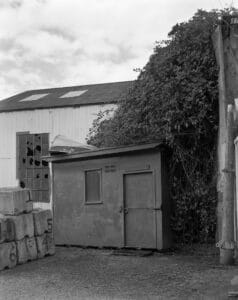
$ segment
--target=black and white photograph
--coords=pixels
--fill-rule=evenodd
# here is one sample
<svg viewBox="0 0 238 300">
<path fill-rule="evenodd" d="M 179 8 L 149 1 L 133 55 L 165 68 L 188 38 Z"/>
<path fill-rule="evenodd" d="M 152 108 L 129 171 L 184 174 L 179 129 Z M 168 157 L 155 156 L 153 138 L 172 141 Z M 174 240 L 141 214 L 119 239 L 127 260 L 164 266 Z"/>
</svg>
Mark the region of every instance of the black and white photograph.
<svg viewBox="0 0 238 300">
<path fill-rule="evenodd" d="M 0 300 L 143 300 L 190 299 L 213 300 L 238 299 L 238 87 L 238 0 L 0 0 Z"/>
</svg>

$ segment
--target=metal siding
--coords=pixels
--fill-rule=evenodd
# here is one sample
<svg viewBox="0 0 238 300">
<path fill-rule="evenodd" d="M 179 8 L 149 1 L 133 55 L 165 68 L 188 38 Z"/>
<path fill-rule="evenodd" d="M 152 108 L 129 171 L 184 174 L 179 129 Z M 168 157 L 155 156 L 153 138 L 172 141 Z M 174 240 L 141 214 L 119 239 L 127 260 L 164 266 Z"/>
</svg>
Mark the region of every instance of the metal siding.
<svg viewBox="0 0 238 300">
<path fill-rule="evenodd" d="M 0 113 L 0 138 L 1 142 L 0 153 L 0 187 L 6 187 L 17 186 L 18 182 L 16 178 L 16 133 L 29 131 L 31 133 L 49 133 L 50 144 L 56 135 L 60 134 L 83 143 L 85 143 L 85 139 L 88 133 L 93 121 L 96 117 L 96 114 L 101 110 L 111 109 L 117 106 L 114 104 L 107 104 L 105 105 L 94 105 L 71 108 L 46 109 L 38 110 Z M 37 204 L 36 207 L 41 206 Z"/>
</svg>

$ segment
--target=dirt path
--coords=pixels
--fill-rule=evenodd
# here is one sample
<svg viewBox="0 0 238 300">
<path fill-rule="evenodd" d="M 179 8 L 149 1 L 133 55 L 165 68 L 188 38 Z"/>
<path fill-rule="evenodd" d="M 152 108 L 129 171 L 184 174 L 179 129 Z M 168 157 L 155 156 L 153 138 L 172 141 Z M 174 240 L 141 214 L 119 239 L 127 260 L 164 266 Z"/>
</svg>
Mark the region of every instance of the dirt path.
<svg viewBox="0 0 238 300">
<path fill-rule="evenodd" d="M 204 256 L 175 254 L 171 255 L 162 254 L 156 254 L 146 257 L 137 257 L 117 256 L 111 255 L 111 250 L 98 250 L 74 248 L 57 248 L 57 252 L 55 256 L 21 265 L 13 269 L 0 272 L 0 299 L 8 300 L 23 299 L 124 299 L 227 299 L 227 293 L 230 288 L 230 281 L 238 272 L 238 267 L 222 267 L 218 265 L 216 256 Z"/>
</svg>

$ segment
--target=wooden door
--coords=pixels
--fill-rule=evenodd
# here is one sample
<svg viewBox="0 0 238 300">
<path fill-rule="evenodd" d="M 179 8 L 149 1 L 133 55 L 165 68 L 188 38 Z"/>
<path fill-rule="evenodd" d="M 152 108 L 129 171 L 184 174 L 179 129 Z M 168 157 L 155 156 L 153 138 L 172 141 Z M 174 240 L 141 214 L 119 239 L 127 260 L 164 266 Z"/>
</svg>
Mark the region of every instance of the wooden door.
<svg viewBox="0 0 238 300">
<path fill-rule="evenodd" d="M 36 134 L 22 133 L 17 133 L 17 173 L 20 185 L 23 188 L 28 188 L 32 190 L 32 197 L 34 202 L 49 202 L 49 171 L 48 162 L 42 160 L 42 156 L 45 156 L 49 154 L 49 134 L 47 133 Z"/>
<path fill-rule="evenodd" d="M 156 218 L 155 203 L 154 180 L 153 172 L 142 172 L 138 173 L 132 173 L 124 175 L 124 223 L 125 245 L 126 247 L 141 248 L 156 248 Z"/>
</svg>

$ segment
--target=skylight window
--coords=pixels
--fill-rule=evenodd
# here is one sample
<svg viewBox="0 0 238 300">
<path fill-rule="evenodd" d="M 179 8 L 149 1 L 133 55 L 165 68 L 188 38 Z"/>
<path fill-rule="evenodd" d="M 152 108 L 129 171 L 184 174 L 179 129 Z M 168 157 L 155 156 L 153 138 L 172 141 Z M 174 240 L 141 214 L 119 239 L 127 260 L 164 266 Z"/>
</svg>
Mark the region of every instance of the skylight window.
<svg viewBox="0 0 238 300">
<path fill-rule="evenodd" d="M 86 92 L 88 91 L 86 90 L 79 90 L 75 91 L 70 91 L 66 93 L 59 97 L 62 98 L 67 98 L 76 97 L 80 96 Z"/>
<path fill-rule="evenodd" d="M 38 100 L 48 95 L 48 93 L 44 93 L 46 94 L 33 94 L 19 101 L 19 102 L 32 101 Z"/>
</svg>

